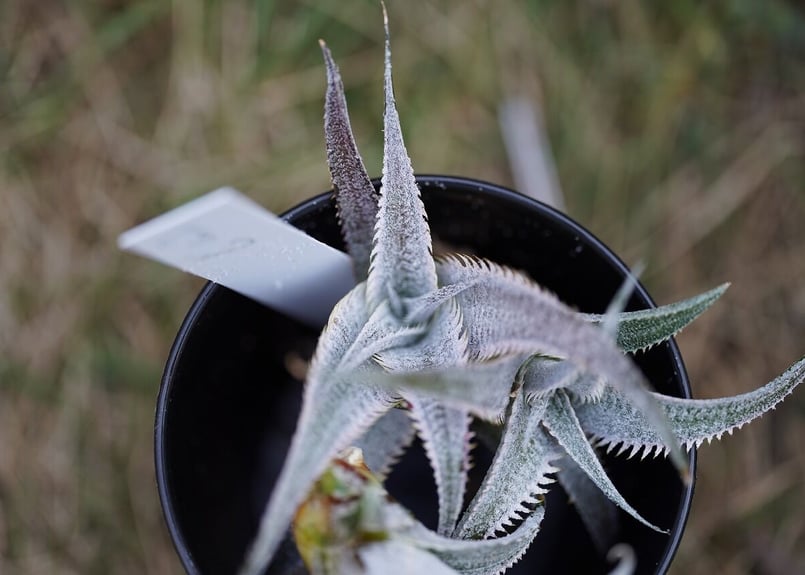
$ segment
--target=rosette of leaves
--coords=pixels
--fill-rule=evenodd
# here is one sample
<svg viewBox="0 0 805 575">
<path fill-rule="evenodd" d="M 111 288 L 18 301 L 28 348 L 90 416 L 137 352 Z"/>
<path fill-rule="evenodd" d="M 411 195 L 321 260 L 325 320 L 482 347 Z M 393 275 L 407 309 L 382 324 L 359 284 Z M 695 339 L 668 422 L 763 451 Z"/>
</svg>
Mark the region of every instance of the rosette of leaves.
<svg viewBox="0 0 805 575">
<path fill-rule="evenodd" d="M 375 193 L 353 139 L 340 75 L 327 47 L 321 43 L 326 65 L 325 139 L 342 230 L 358 283 L 333 309 L 307 374 L 302 409 L 289 451 L 241 573 L 260 574 L 271 560 L 297 513 L 296 532 L 305 534 L 298 542 L 311 570 L 318 573 L 376 573 L 419 572 L 481 574 L 502 573 L 522 555 L 539 530 L 546 490 L 557 480 L 577 503 L 578 511 L 597 545 L 607 548 L 613 503 L 653 530 L 663 530 L 647 521 L 620 495 L 602 467 L 595 446 L 641 456 L 667 454 L 687 481 L 686 450 L 741 426 L 776 406 L 805 376 L 805 360 L 801 360 L 772 382 L 748 394 L 713 400 L 678 399 L 655 393 L 627 354 L 667 340 L 710 306 L 726 290 L 726 285 L 684 301 L 649 310 L 622 313 L 621 306 L 630 290 L 627 284 L 604 316 L 577 313 L 521 273 L 479 258 L 457 254 L 433 258 L 428 222 L 404 143 L 393 94 L 388 28 L 386 21 L 384 155 L 380 194 Z M 386 497 L 375 477 L 361 473 L 351 482 L 343 464 L 330 464 L 349 445 L 361 447 L 368 466 L 381 480 L 416 432 L 422 440 L 434 474 L 439 504 L 437 531 L 430 531 Z M 499 435 L 494 458 L 476 495 L 464 509 L 473 417 L 490 424 Z M 316 507 L 313 502 L 332 499 L 341 489 L 347 506 Z"/>
</svg>

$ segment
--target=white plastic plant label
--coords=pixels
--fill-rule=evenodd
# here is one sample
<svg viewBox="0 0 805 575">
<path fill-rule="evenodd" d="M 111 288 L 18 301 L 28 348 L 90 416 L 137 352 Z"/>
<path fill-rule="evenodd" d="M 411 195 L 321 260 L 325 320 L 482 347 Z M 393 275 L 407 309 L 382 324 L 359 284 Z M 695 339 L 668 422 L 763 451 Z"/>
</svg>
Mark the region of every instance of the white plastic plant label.
<svg viewBox="0 0 805 575">
<path fill-rule="evenodd" d="M 352 266 L 349 256 L 311 237 L 289 224 L 232 188 L 221 188 L 124 232 L 118 239 L 119 247 L 215 282 L 315 327 L 319 327 L 325 323 L 336 302 L 354 286 Z"/>
</svg>

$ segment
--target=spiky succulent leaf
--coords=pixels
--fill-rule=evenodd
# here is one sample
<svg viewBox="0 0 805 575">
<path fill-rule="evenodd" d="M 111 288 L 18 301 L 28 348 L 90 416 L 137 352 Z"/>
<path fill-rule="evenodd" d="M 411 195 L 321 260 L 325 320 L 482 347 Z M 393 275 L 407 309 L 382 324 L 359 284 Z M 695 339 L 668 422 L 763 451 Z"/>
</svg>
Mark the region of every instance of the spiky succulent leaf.
<svg viewBox="0 0 805 575">
<path fill-rule="evenodd" d="M 257 537 L 249 551 L 241 574 L 258 574 L 265 567 L 284 536 L 291 519 L 310 488 L 337 452 L 361 435 L 392 404 L 392 396 L 384 389 L 363 382 L 357 379 L 362 371 L 370 371 L 377 368 L 370 365 L 356 371 L 339 371 L 339 364 L 366 317 L 363 304 L 365 291 L 362 284 L 349 293 L 336 307 L 328 325 L 320 336 L 316 354 L 310 368 L 303 397 L 302 409 L 286 460 L 260 522 Z"/>
<path fill-rule="evenodd" d="M 644 525 L 659 532 L 666 532 L 647 521 L 630 505 L 623 498 L 607 475 L 596 454 L 589 442 L 576 416 L 568 396 L 564 391 L 558 390 L 550 399 L 545 410 L 544 425 L 555 438 L 569 456 L 588 476 L 593 483 L 614 503 Z"/>
<path fill-rule="evenodd" d="M 541 388 L 552 386 L 556 389 L 566 389 L 571 391 L 575 397 L 583 401 L 596 400 L 602 392 L 605 380 L 594 372 L 580 372 L 572 362 L 564 361 L 567 365 L 563 370 L 561 365 L 554 365 L 552 374 L 548 377 L 534 377 L 531 373 L 538 367 L 535 362 L 530 362 L 529 369 L 530 381 L 526 381 L 526 390 L 538 387 L 537 382 L 542 381 Z M 613 340 L 617 340 L 619 317 L 625 308 L 637 284 L 637 278 L 642 270 L 642 264 L 637 271 L 629 271 L 626 277 L 610 302 L 604 315 L 600 322 L 601 331 Z M 560 379 L 573 378 L 573 371 L 568 372 L 568 367 L 575 368 L 576 378 L 564 383 L 554 381 L 558 375 Z M 545 361 L 538 362 L 544 365 Z"/>
<path fill-rule="evenodd" d="M 327 86 L 325 104 L 324 127 L 328 164 L 335 192 L 338 217 L 348 252 L 352 258 L 356 281 L 364 281 L 367 276 L 377 213 L 378 198 L 357 148 L 351 128 L 343 85 L 338 68 L 324 42 L 320 40 L 327 74 Z"/>
<path fill-rule="evenodd" d="M 625 352 L 634 352 L 646 349 L 664 341 L 675 335 L 707 309 L 725 292 L 730 284 L 726 283 L 714 289 L 685 300 L 655 308 L 630 312 L 624 312 L 619 314 L 617 322 L 617 344 Z M 586 319 L 594 323 L 601 323 L 605 316 L 600 314 L 585 314 Z"/>
<path fill-rule="evenodd" d="M 496 531 L 501 531 L 532 511 L 526 506 L 541 505 L 538 496 L 546 492 L 544 485 L 554 481 L 548 476 L 556 472 L 556 468 L 550 463 L 561 455 L 555 448 L 555 444 L 543 431 L 541 423 L 547 403 L 547 398 L 528 403 L 516 384 L 507 414 L 500 443 L 481 486 L 465 512 L 453 535 L 462 539 L 481 539 L 493 536 Z"/>
<path fill-rule="evenodd" d="M 389 301 L 384 301 L 375 307 L 371 315 L 357 333 L 353 342 L 345 352 L 339 364 L 339 368 L 345 370 L 358 368 L 384 350 L 393 349 L 406 349 L 406 346 L 414 344 L 421 341 L 423 336 L 428 336 L 428 328 L 426 324 L 420 324 L 406 325 L 401 323 L 390 310 Z M 430 335 L 428 340 L 432 340 L 434 336 Z"/>
<path fill-rule="evenodd" d="M 494 539 L 478 540 L 467 540 L 443 537 L 436 534 L 420 525 L 411 530 L 406 536 L 418 547 L 429 550 L 447 564 L 464 575 L 496 575 L 504 572 L 520 559 L 538 533 L 544 514 L 544 507 L 540 505 L 528 514 L 520 525 L 511 533 Z"/>
<path fill-rule="evenodd" d="M 580 517 L 600 554 L 604 556 L 614 543 L 618 528 L 618 515 L 616 506 L 604 494 L 582 469 L 566 454 L 554 464 L 559 470 L 556 475 L 558 484 L 563 488 Z"/>
<path fill-rule="evenodd" d="M 322 373 L 327 370 L 334 370 L 344 365 L 346 357 L 360 333 L 364 330 L 369 318 L 365 305 L 366 285 L 362 283 L 357 285 L 336 304 L 326 325 L 319 338 L 311 367 L 311 371 L 315 368 Z M 305 389 L 313 391 L 320 385 L 327 385 L 323 380 L 307 380 Z"/>
<path fill-rule="evenodd" d="M 306 564 L 313 575 L 385 575 L 389 573 L 429 573 L 490 575 L 502 572 L 522 556 L 538 531 L 543 515 L 543 508 L 538 508 L 512 533 L 498 539 L 482 541 L 462 541 L 439 535 L 418 522 L 407 510 L 390 498 L 378 480 L 363 464 L 360 451 L 353 448 L 345 451 L 330 465 L 311 491 L 294 520 L 294 534 Z"/>
<path fill-rule="evenodd" d="M 438 273 L 443 284 L 466 283 L 471 277 L 476 282 L 456 296 L 462 310 L 468 341 L 468 355 L 480 359 L 499 355 L 521 353 L 539 353 L 568 359 L 578 365 L 581 371 L 598 375 L 622 393 L 646 416 L 670 446 L 675 444 L 675 439 L 663 412 L 659 409 L 649 393 L 645 379 L 641 373 L 604 333 L 525 276 L 485 260 L 465 257 L 449 257 L 439 260 Z M 688 460 L 677 446 L 671 450 L 671 457 L 684 479 L 688 479 Z"/>
<path fill-rule="evenodd" d="M 414 439 L 415 431 L 407 410 L 403 409 L 390 409 L 374 423 L 354 445 L 361 450 L 367 467 L 380 479 L 384 479 L 397 461 Z"/>
<path fill-rule="evenodd" d="M 387 18 L 384 19 L 386 33 L 384 86 L 385 98 L 384 129 L 384 152 L 381 194 L 368 280 L 368 299 L 370 306 L 374 307 L 384 300 L 388 300 L 395 315 L 401 318 L 407 313 L 402 304 L 402 298 L 414 298 L 434 291 L 437 286 L 435 267 L 432 255 L 431 238 L 427 218 L 404 142 L 394 99 L 391 70 L 391 53 Z"/>
<path fill-rule="evenodd" d="M 448 285 L 441 287 L 436 290 L 414 298 L 404 298 L 403 302 L 407 311 L 404 322 L 409 323 L 419 323 L 431 317 L 438 308 L 472 285 L 475 281 L 471 280 L 464 283 L 457 283 Z"/>
<path fill-rule="evenodd" d="M 351 379 L 330 376 L 326 387 L 322 387 L 317 394 L 316 400 L 304 402 L 297 429 L 281 472 L 260 523 L 257 537 L 250 550 L 241 574 L 260 574 L 281 541 L 298 505 L 302 502 L 309 488 L 324 470 L 330 458 L 360 435 L 389 407 L 390 399 L 382 390 L 361 384 Z"/>
<path fill-rule="evenodd" d="M 438 524 L 437 532 L 448 536 L 453 530 L 463 507 L 469 463 L 470 439 L 470 414 L 465 410 L 446 406 L 435 400 L 409 393 L 406 397 L 411 403 L 411 413 L 434 473 L 439 504 Z"/>
<path fill-rule="evenodd" d="M 529 402 L 538 397 L 547 396 L 560 389 L 572 390 L 575 396 L 585 399 L 593 399 L 599 397 L 604 384 L 602 379 L 590 374 L 581 374 L 577 365 L 570 361 L 548 356 L 537 355 L 530 358 L 521 373 L 524 392 Z"/>
<path fill-rule="evenodd" d="M 422 440 L 433 470 L 439 499 L 439 533 L 451 533 L 463 505 L 467 473 L 469 450 L 469 414 L 466 409 L 447 406 L 415 392 L 410 392 L 405 396 L 411 405 L 411 414 L 415 421 L 418 433 Z M 455 301 L 449 300 L 437 310 L 424 337 L 410 345 L 389 349 L 375 355 L 375 361 L 393 373 L 416 373 L 425 370 L 445 368 L 450 369 L 464 362 L 466 350 L 466 341 L 462 334 L 461 314 Z"/>
<path fill-rule="evenodd" d="M 542 493 L 563 456 L 568 472 L 559 474 L 576 500 L 591 501 L 595 509 L 581 516 L 599 532 L 596 538 L 603 547 L 607 510 L 593 494 L 592 485 L 640 520 L 639 516 L 614 489 L 584 433 L 607 445 L 656 452 L 669 450 L 676 465 L 684 471 L 687 464 L 679 442 L 696 445 L 746 422 L 777 404 L 805 375 L 805 359 L 759 391 L 726 400 L 680 400 L 648 392 L 645 378 L 614 342 L 615 338 L 627 352 L 646 348 L 672 336 L 721 296 L 726 286 L 677 304 L 638 312 L 618 313 L 629 294 L 633 280 L 623 286 L 606 316 L 580 315 L 522 274 L 475 257 L 451 256 L 434 261 L 427 218 L 403 139 L 393 93 L 388 25 L 385 9 L 384 158 L 381 195 L 377 201 L 352 137 L 341 80 L 327 48 L 322 44 L 328 75 L 325 133 L 343 233 L 361 283 L 337 305 L 319 342 L 308 376 L 297 432 L 242 573 L 260 573 L 284 535 L 293 513 L 339 449 L 356 441 L 366 446 L 383 471 L 410 437 L 410 429 L 391 414 L 365 431 L 396 403 L 405 400 L 411 405 L 434 470 L 441 504 L 439 534 L 427 530 L 371 480 L 341 503 L 350 513 L 330 515 L 339 533 L 346 534 L 347 547 L 331 549 L 343 573 L 388 572 L 387 557 L 396 553 L 399 566 L 410 560 L 421 571 L 483 575 L 502 572 L 523 554 L 537 532 L 544 512 Z M 449 537 L 460 508 L 466 477 L 470 413 L 486 417 L 506 416 L 496 454 L 478 493 Z M 400 433 L 401 439 L 376 447 L 388 433 Z M 354 511 L 362 518 L 358 530 L 353 532 Z M 419 552 L 429 550 L 438 560 Z"/>
<path fill-rule="evenodd" d="M 515 375 L 526 356 L 520 355 L 493 359 L 481 362 L 469 362 L 439 369 L 433 369 L 410 373 L 372 372 L 370 381 L 391 391 L 405 395 L 412 393 L 438 400 L 448 406 L 466 410 L 482 420 L 495 421 L 501 420 L 509 401 L 509 392 Z"/>
<path fill-rule="evenodd" d="M 422 336 L 407 344 L 399 345 L 374 353 L 375 361 L 390 371 L 400 373 L 414 373 L 426 370 L 434 370 L 459 366 L 466 362 L 467 341 L 463 329 L 461 312 L 455 300 L 450 300 L 441 306 L 427 324 L 418 324 L 427 330 Z"/>
<path fill-rule="evenodd" d="M 805 357 L 791 366 L 782 374 L 764 386 L 753 391 L 732 397 L 716 399 L 681 399 L 653 393 L 654 399 L 666 415 L 679 442 L 688 448 L 700 445 L 742 426 L 772 409 L 789 394 L 805 379 Z M 671 448 L 648 422 L 643 414 L 636 410 L 615 390 L 607 389 L 599 401 L 574 406 L 582 427 L 586 433 L 610 449 L 620 446 L 619 453 L 629 450 L 631 456 L 642 451 L 643 457 L 652 452 L 656 455 Z"/>
</svg>

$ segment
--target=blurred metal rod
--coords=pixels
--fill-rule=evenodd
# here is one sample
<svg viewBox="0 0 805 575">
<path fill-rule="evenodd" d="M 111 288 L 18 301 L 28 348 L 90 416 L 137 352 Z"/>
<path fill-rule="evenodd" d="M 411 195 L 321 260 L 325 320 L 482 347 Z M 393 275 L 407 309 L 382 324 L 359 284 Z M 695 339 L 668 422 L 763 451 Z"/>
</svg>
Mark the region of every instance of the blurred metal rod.
<svg viewBox="0 0 805 575">
<path fill-rule="evenodd" d="M 500 104 L 498 111 L 499 122 L 515 186 L 522 193 L 545 203 L 565 212 L 565 202 L 556 172 L 554 160 L 544 128 L 540 111 L 528 99 L 521 97 L 509 97 Z"/>
</svg>

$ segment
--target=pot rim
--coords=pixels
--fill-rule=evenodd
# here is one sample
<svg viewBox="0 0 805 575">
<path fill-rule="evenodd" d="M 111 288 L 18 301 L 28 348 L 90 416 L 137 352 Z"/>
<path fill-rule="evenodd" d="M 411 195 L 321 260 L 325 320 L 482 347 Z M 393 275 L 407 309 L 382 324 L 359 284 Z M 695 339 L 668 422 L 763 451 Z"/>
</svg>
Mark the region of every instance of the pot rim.
<svg viewBox="0 0 805 575">
<path fill-rule="evenodd" d="M 192 328 L 208 301 L 223 287 L 212 282 L 207 282 L 188 310 L 171 347 L 161 381 L 156 405 L 154 439 L 155 469 L 158 492 L 164 518 L 174 546 L 182 564 L 189 575 L 202 575 L 194 560 L 179 523 L 169 486 L 167 452 L 164 430 L 177 363 Z M 630 270 L 620 258 L 591 232 L 562 212 L 540 201 L 503 186 L 472 178 L 447 175 L 422 174 L 415 177 L 421 189 L 434 188 L 463 190 L 469 192 L 483 191 L 498 195 L 528 210 L 536 210 L 584 239 L 603 258 L 625 275 Z M 691 483 L 683 487 L 682 494 L 665 550 L 656 568 L 656 573 L 663 574 L 667 572 L 680 544 L 691 508 L 696 477 L 697 463 L 696 448 L 688 451 Z M 309 212 L 329 207 L 333 195 L 332 190 L 304 200 L 279 215 L 282 219 L 289 221 Z M 673 362 L 678 368 L 677 378 L 685 398 L 692 398 L 692 392 L 681 354 L 675 340 L 671 338 L 668 343 Z M 656 304 L 639 280 L 634 288 L 653 308 Z M 373 185 L 379 187 L 379 179 L 373 179 Z"/>
</svg>

